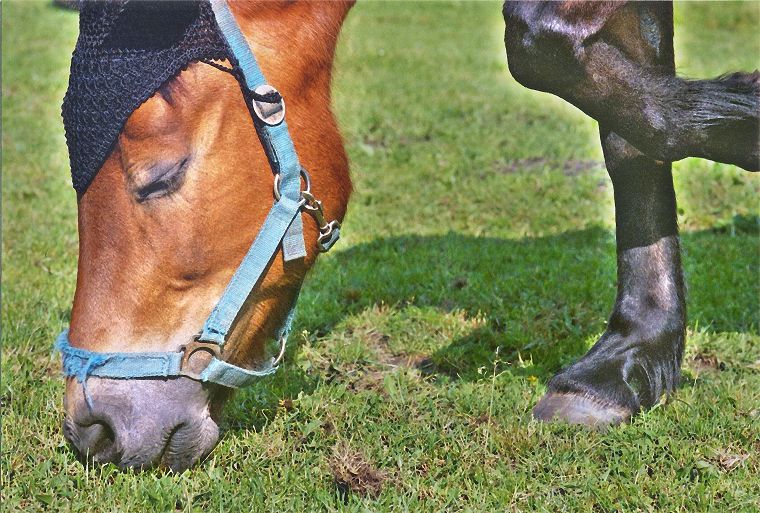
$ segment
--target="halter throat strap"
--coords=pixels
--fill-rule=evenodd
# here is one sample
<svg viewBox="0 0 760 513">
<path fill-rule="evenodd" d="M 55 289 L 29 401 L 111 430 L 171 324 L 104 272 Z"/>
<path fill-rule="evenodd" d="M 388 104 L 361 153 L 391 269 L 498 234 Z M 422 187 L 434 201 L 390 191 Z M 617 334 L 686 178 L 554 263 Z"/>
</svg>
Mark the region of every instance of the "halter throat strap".
<svg viewBox="0 0 760 513">
<path fill-rule="evenodd" d="M 218 26 L 229 48 L 231 60 L 244 79 L 241 87 L 262 144 L 276 178 L 275 185 L 276 200 L 256 237 L 202 328 L 200 335 L 176 352 L 98 352 L 72 347 L 66 330 L 56 339 L 55 348 L 62 353 L 63 373 L 85 384 L 89 376 L 115 379 L 187 377 L 203 382 L 215 383 L 232 388 L 241 388 L 275 372 L 283 356 L 295 309 L 295 301 L 277 335 L 280 342 L 280 353 L 256 370 L 249 370 L 224 361 L 222 352 L 229 333 L 246 300 L 264 275 L 269 263 L 281 246 L 285 262 L 306 256 L 302 219 L 298 214 L 306 206 L 311 214 L 316 204 L 321 216 L 321 205 L 308 191 L 308 176 L 301 166 L 284 117 L 284 102 L 278 92 L 267 84 L 251 50 L 225 0 L 210 0 Z M 320 227 L 320 248 L 325 252 L 339 237 L 339 224 L 335 221 Z M 307 178 L 307 191 L 301 191 L 301 175 Z"/>
</svg>

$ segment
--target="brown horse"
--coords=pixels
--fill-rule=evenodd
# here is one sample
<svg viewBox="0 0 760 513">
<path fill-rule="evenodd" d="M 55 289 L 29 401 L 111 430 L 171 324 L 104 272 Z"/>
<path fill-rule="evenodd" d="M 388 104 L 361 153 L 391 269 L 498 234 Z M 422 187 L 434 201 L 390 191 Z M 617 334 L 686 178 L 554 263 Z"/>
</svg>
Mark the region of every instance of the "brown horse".
<svg viewBox="0 0 760 513">
<path fill-rule="evenodd" d="M 110 155 L 78 203 L 80 253 L 70 332 L 71 344 L 91 351 L 174 351 L 191 339 L 213 308 L 272 205 L 272 173 L 235 79 L 226 73 L 204 63 L 195 63 L 163 86 L 130 116 Z M 302 164 L 311 172 L 313 192 L 323 201 L 327 218 L 343 218 L 351 189 L 346 155 L 330 106 L 330 87 L 333 57 L 339 30 L 351 4 L 347 2 L 303 3 L 261 1 L 230 5 L 269 82 L 275 84 L 287 102 L 287 121 Z M 82 454 L 123 466 L 141 467 L 161 463 L 174 469 L 185 468 L 209 452 L 218 440 L 218 415 L 227 394 L 224 389 L 183 378 L 167 380 L 114 380 L 93 378 L 87 380 L 92 409 L 86 405 L 81 383 L 69 377 L 66 385 L 64 434 Z M 308 257 L 286 263 L 277 255 L 239 318 L 225 347 L 225 360 L 249 368 L 262 359 L 265 342 L 280 326 L 308 268 L 315 262 L 317 228 L 310 216 L 304 216 Z"/>
</svg>

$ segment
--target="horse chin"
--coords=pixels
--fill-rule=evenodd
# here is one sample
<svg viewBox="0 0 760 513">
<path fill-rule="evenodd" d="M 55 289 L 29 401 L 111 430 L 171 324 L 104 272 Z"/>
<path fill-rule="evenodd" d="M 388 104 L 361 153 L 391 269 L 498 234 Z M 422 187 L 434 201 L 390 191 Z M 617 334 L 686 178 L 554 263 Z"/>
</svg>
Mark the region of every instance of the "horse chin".
<svg viewBox="0 0 760 513">
<path fill-rule="evenodd" d="M 219 438 L 218 413 L 227 394 L 217 389 L 186 378 L 161 380 L 153 379 L 122 380 L 90 378 L 85 388 L 73 379 L 68 382 L 65 400 L 67 415 L 64 421 L 64 434 L 82 458 L 99 463 L 112 463 L 121 468 L 145 469 L 158 466 L 179 473 L 204 458 L 215 446 Z"/>
</svg>

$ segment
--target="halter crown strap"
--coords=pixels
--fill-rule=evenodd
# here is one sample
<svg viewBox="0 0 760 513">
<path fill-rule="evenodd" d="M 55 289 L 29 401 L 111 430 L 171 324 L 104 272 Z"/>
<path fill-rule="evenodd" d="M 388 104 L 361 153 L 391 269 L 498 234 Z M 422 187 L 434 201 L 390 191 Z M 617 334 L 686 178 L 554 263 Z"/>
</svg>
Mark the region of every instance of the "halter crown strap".
<svg viewBox="0 0 760 513">
<path fill-rule="evenodd" d="M 282 195 L 300 203 L 300 172 L 301 168 L 284 116 L 278 125 L 272 126 L 256 122 L 256 129 L 265 141 L 264 146 L 275 172 L 280 174 Z M 218 25 L 235 59 L 243 74 L 248 92 L 255 92 L 258 88 L 268 85 L 249 46 L 227 4 L 226 0 L 211 0 L 211 6 Z M 283 245 L 284 260 L 288 261 L 306 256 L 302 220 L 296 217 L 284 236 Z M 282 101 L 278 92 L 272 89 L 276 95 Z"/>
<path fill-rule="evenodd" d="M 305 256 L 302 219 L 298 215 L 301 205 L 300 175 L 301 169 L 295 149 L 284 119 L 277 125 L 272 127 L 262 123 L 255 123 L 260 135 L 269 143 L 263 146 L 271 150 L 270 159 L 280 178 L 280 196 L 267 217 L 261 230 L 224 291 L 221 298 L 204 325 L 199 340 L 223 345 L 230 329 L 243 304 L 263 274 L 282 241 L 285 261 Z M 212 0 L 211 5 L 220 29 L 228 44 L 232 54 L 243 73 L 248 90 L 252 91 L 261 86 L 267 85 L 264 77 L 225 0 Z"/>
<path fill-rule="evenodd" d="M 251 246 L 195 340 L 177 352 L 116 352 L 104 353 L 85 350 L 71 346 L 66 329 L 58 338 L 55 347 L 62 353 L 64 373 L 85 383 L 88 376 L 118 379 L 145 377 L 163 378 L 184 376 L 204 382 L 210 382 L 234 388 L 247 386 L 259 378 L 274 373 L 282 356 L 294 313 L 295 304 L 291 309 L 284 324 L 277 334 L 281 342 L 280 355 L 256 370 L 250 370 L 230 364 L 221 358 L 221 351 L 233 323 L 252 290 L 260 281 L 271 260 L 281 244 L 285 261 L 304 257 L 306 253 L 301 216 L 298 215 L 304 205 L 301 188 L 301 167 L 284 118 L 284 107 L 279 93 L 267 84 L 246 41 L 225 0 L 211 0 L 211 5 L 218 25 L 229 47 L 232 59 L 242 72 L 245 82 L 245 100 L 270 102 L 279 100 L 280 105 L 268 110 L 275 113 L 274 122 L 259 115 L 260 105 L 253 105 L 254 123 L 274 172 L 278 177 L 278 197 Z M 199 370 L 193 370 L 193 354 L 209 353 Z M 338 235 L 337 229 L 329 234 L 329 246 Z"/>
</svg>

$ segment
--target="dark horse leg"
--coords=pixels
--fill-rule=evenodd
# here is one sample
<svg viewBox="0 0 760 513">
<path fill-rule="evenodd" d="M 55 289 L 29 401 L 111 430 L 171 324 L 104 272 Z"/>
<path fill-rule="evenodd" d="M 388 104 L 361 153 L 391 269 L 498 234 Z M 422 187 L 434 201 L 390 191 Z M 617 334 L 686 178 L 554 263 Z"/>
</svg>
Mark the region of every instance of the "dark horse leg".
<svg viewBox="0 0 760 513">
<path fill-rule="evenodd" d="M 675 76 L 669 66 L 672 57 L 663 53 L 672 48 L 672 28 L 664 25 L 672 19 L 672 6 L 654 2 L 507 2 L 503 6 L 507 28 L 505 38 L 510 71 L 516 80 L 527 87 L 558 95 L 624 138 L 639 150 L 656 160 L 672 162 L 689 156 L 700 157 L 732 164 L 754 171 L 760 170 L 760 73 L 734 73 L 710 80 L 684 80 Z"/>
<path fill-rule="evenodd" d="M 534 409 L 535 417 L 543 421 L 558 417 L 570 422 L 593 425 L 615 424 L 628 419 L 632 415 L 655 404 L 663 393 L 670 393 L 677 385 L 684 346 L 686 313 L 676 220 L 676 203 L 671 174 L 671 164 L 655 161 L 639 152 L 617 134 L 601 126 L 600 130 L 607 168 L 613 183 L 615 196 L 618 277 L 618 293 L 605 333 L 586 355 L 554 377 L 549 384 L 549 391 Z"/>
<path fill-rule="evenodd" d="M 543 421 L 557 417 L 570 422 L 592 425 L 615 424 L 656 403 L 664 393 L 670 393 L 678 382 L 684 345 L 686 315 L 676 218 L 676 204 L 671 174 L 671 143 L 686 144 L 672 150 L 679 154 L 720 155 L 743 166 L 757 168 L 757 95 L 750 76 L 736 75 L 689 88 L 674 75 L 671 3 L 506 3 L 504 13 L 507 24 L 506 41 L 510 70 L 523 85 L 557 94 L 598 119 L 605 160 L 614 188 L 617 230 L 618 294 L 605 333 L 585 356 L 550 380 L 548 392 L 534 408 L 534 415 Z M 712 107 L 713 125 L 694 123 L 694 115 L 679 111 L 679 103 L 699 109 Z M 684 122 L 680 134 L 657 133 L 657 129 Z M 698 130 L 708 149 L 688 147 Z M 714 94 L 712 98 L 697 96 L 686 101 L 676 99 L 673 94 Z M 704 136 L 726 136 L 733 134 L 731 143 L 704 140 Z"/>
</svg>

